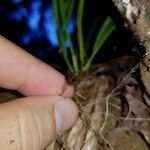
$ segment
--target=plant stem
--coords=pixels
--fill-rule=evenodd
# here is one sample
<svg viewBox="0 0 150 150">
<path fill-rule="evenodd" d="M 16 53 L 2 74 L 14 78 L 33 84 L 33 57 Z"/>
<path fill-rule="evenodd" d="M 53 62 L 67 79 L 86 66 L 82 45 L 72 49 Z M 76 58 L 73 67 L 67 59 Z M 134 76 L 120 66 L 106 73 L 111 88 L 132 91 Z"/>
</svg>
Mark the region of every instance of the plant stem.
<svg viewBox="0 0 150 150">
<path fill-rule="evenodd" d="M 75 72 L 79 72 L 78 60 L 75 52 L 71 38 L 68 32 L 66 30 L 66 35 L 68 42 L 69 40 L 70 46 L 71 56 L 74 69 Z"/>
<path fill-rule="evenodd" d="M 60 45 L 62 51 L 62 55 L 71 73 L 75 72 L 74 71 L 74 70 L 69 60 L 69 59 L 66 47 L 65 46 L 65 39 L 62 29 L 67 26 L 66 24 L 65 9 L 65 4 L 64 0 L 61 1 L 57 0 L 53 0 L 54 13 L 56 21 L 57 27 L 57 33 Z"/>
<path fill-rule="evenodd" d="M 73 67 L 72 67 L 70 62 L 69 59 L 66 48 L 64 44 L 64 39 L 61 34 L 60 30 L 58 28 L 58 36 L 59 38 L 60 46 L 62 49 L 62 55 L 71 73 L 75 72 L 73 71 Z"/>
<path fill-rule="evenodd" d="M 81 66 L 81 71 L 83 66 L 84 64 L 84 52 L 85 54 L 84 49 L 83 37 L 82 24 L 83 12 L 84 0 L 80 0 L 79 2 L 77 14 L 77 32 L 79 47 L 79 54 Z"/>
</svg>

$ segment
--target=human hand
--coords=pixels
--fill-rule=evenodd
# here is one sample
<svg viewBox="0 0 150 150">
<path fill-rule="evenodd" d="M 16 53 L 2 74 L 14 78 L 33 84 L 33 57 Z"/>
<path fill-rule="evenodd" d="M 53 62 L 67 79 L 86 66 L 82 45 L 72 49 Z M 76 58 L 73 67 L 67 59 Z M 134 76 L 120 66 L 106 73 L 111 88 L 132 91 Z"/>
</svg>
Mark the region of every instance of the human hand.
<svg viewBox="0 0 150 150">
<path fill-rule="evenodd" d="M 7 150 L 41 150 L 45 148 L 49 143 L 53 142 L 56 137 L 56 133 L 61 133 L 71 127 L 74 123 L 77 118 L 78 114 L 77 107 L 70 98 L 72 97 L 74 90 L 72 86 L 68 85 L 65 81 L 65 77 L 61 74 L 46 64 L 37 59 L 21 49 L 12 43 L 0 36 L 0 86 L 4 88 L 16 90 L 28 97 L 17 99 L 13 101 L 6 103 L 0 105 L 0 149 Z"/>
</svg>

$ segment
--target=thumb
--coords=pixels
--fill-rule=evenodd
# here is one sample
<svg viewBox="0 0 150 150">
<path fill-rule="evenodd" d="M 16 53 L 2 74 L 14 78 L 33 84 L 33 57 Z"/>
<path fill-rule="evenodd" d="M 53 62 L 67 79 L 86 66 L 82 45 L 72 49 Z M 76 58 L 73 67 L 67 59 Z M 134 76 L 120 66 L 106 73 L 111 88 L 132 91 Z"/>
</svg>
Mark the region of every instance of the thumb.
<svg viewBox="0 0 150 150">
<path fill-rule="evenodd" d="M 0 105 L 0 149 L 15 150 L 19 150 L 23 149 L 28 150 L 39 150 L 43 149 L 56 138 L 56 133 L 60 133 L 71 127 L 74 123 L 77 118 L 78 114 L 76 105 L 73 102 L 73 101 L 66 98 L 61 97 L 57 96 L 43 96 L 39 97 L 30 97 L 18 99 L 11 102 L 6 103 Z"/>
</svg>

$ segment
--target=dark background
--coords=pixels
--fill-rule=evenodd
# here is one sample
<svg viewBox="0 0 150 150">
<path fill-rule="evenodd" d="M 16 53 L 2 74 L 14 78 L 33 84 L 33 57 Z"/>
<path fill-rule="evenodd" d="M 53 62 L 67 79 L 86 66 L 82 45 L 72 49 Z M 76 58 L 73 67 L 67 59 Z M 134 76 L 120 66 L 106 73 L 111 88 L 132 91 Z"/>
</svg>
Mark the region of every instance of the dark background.
<svg viewBox="0 0 150 150">
<path fill-rule="evenodd" d="M 18 45 L 22 47 L 37 57 L 46 62 L 49 63 L 63 64 L 63 61 L 61 57 L 58 53 L 59 46 L 56 35 L 56 28 L 53 14 L 52 13 L 52 7 L 51 0 L 0 0 L 0 34 L 4 36 Z M 112 0 L 85 0 L 84 12 L 83 27 L 84 35 L 86 39 L 86 34 L 91 30 L 92 24 L 96 22 L 96 24 L 93 36 L 93 41 L 100 27 L 108 15 L 112 17 L 117 27 L 115 31 L 109 38 L 106 42 L 102 49 L 96 57 L 93 63 L 103 62 L 115 57 L 126 54 L 130 54 L 132 48 L 137 47 L 137 44 L 133 37 L 132 33 L 126 29 L 125 30 L 123 20 L 121 17 L 111 1 Z M 75 42 L 76 36 L 76 15 L 75 11 L 70 23 L 69 30 Z M 92 44 L 92 40 L 89 42 Z M 90 50 L 88 53 L 90 56 Z"/>
</svg>

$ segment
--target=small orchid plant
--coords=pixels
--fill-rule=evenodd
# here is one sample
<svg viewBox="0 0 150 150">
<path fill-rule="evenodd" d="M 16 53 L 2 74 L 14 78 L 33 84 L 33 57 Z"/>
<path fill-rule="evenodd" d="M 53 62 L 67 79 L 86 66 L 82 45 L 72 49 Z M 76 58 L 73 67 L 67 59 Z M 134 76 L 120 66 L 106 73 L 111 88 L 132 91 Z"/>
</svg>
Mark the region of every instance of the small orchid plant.
<svg viewBox="0 0 150 150">
<path fill-rule="evenodd" d="M 70 73 L 78 74 L 82 72 L 87 72 L 91 66 L 92 62 L 96 55 L 101 49 L 103 45 L 108 38 L 115 29 L 115 25 L 111 18 L 111 17 L 108 16 L 101 27 L 100 28 L 94 42 L 90 56 L 87 59 L 87 52 L 88 48 L 85 43 L 89 43 L 84 39 L 83 32 L 83 24 L 82 19 L 83 21 L 83 16 L 84 4 L 85 0 L 82 0 L 78 1 L 77 14 L 76 24 L 77 38 L 77 44 L 75 45 L 72 39 L 71 35 L 68 31 L 68 29 L 69 23 L 74 12 L 75 7 L 75 0 L 53 0 L 53 9 L 56 23 L 57 27 L 57 34 L 59 42 L 61 53 L 69 69 Z M 68 43 L 69 41 L 69 51 L 65 44 L 67 40 Z M 88 37 L 87 40 L 90 40 L 91 36 Z M 91 34 L 92 33 L 88 34 L 91 35 Z"/>
</svg>

